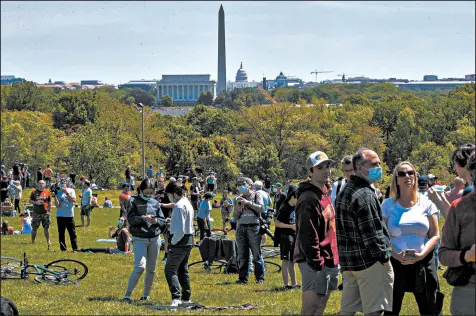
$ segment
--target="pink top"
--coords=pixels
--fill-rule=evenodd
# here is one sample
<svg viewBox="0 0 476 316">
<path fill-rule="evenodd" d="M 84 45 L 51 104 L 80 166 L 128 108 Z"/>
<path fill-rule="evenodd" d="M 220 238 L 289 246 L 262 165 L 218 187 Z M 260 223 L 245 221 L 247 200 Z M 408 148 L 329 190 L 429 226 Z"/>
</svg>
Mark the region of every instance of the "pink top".
<svg viewBox="0 0 476 316">
<path fill-rule="evenodd" d="M 446 193 L 446 197 L 449 203 L 451 203 L 456 200 L 462 197 L 463 191 L 463 190 L 456 191 L 458 190 L 455 189 L 451 189 L 450 191 Z"/>
</svg>

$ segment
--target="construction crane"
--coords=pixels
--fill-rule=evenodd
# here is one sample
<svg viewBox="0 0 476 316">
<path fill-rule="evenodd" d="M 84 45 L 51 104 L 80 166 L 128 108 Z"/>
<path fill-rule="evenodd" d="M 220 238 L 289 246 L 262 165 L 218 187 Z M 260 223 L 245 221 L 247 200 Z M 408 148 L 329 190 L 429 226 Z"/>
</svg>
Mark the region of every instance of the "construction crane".
<svg viewBox="0 0 476 316">
<path fill-rule="evenodd" d="M 261 85 L 258 84 L 257 86 L 258 90 L 262 93 L 265 98 L 266 99 L 272 103 L 277 103 L 275 99 L 270 95 L 269 96 L 269 92 L 268 94 L 267 91 L 263 89 Z"/>
<path fill-rule="evenodd" d="M 331 73 L 335 71 L 320 71 L 314 70 L 316 71 L 312 71 L 311 74 L 315 74 L 315 79 L 316 77 L 315 81 L 317 84 L 317 74 L 322 73 Z"/>
<path fill-rule="evenodd" d="M 349 74 L 341 73 L 343 74 L 338 74 L 338 76 L 342 76 L 342 82 L 344 83 L 346 82 L 346 78 L 344 77 L 349 76 L 362 76 L 364 75 L 356 74 Z"/>
</svg>

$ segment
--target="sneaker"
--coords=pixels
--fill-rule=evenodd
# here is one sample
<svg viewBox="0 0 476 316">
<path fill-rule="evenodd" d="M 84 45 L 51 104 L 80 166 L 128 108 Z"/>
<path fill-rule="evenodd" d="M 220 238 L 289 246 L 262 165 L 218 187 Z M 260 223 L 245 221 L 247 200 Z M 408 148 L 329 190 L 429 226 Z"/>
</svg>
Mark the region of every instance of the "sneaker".
<svg viewBox="0 0 476 316">
<path fill-rule="evenodd" d="M 182 304 L 190 304 L 193 302 L 190 300 L 186 300 L 188 301 L 182 301 Z"/>
<path fill-rule="evenodd" d="M 281 289 L 284 291 L 289 290 L 293 288 L 291 285 L 286 285 Z"/>
<path fill-rule="evenodd" d="M 123 303 L 131 304 L 132 302 L 133 301 L 129 298 L 131 297 L 124 297 L 122 300 Z"/>
<path fill-rule="evenodd" d="M 296 285 L 292 285 L 291 287 L 292 289 L 299 288 L 297 289 L 301 288 L 301 285 L 297 284 Z"/>
<path fill-rule="evenodd" d="M 240 279 L 236 281 L 235 284 L 247 284 L 247 282 L 243 280 Z"/>
<path fill-rule="evenodd" d="M 167 257 L 164 257 L 161 262 L 164 263 L 168 262 L 167 261 Z"/>
<path fill-rule="evenodd" d="M 257 280 L 256 283 L 260 285 L 263 285 L 264 284 L 264 280 Z"/>
<path fill-rule="evenodd" d="M 149 297 L 148 296 L 144 296 L 140 298 L 140 301 L 145 301 L 149 300 Z"/>
<path fill-rule="evenodd" d="M 181 304 L 182 304 L 182 303 L 181 299 L 175 299 L 171 302 L 170 306 L 176 307 Z"/>
</svg>

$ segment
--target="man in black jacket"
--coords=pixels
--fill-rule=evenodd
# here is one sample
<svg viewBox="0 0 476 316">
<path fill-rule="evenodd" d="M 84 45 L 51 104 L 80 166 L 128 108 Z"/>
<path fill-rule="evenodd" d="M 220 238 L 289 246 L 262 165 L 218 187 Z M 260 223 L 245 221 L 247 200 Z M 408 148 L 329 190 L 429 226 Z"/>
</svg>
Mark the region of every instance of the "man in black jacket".
<svg viewBox="0 0 476 316">
<path fill-rule="evenodd" d="M 326 186 L 331 174 L 330 167 L 336 163 L 323 152 L 318 151 L 311 154 L 306 161 L 306 167 L 311 180 L 300 183 L 297 193 L 298 199 L 295 207 L 296 225 L 296 240 L 294 252 L 294 262 L 298 263 L 302 278 L 302 315 L 322 315 L 326 306 L 331 291 L 337 289 L 339 266 L 339 261 L 335 228 L 335 211 Z"/>
</svg>

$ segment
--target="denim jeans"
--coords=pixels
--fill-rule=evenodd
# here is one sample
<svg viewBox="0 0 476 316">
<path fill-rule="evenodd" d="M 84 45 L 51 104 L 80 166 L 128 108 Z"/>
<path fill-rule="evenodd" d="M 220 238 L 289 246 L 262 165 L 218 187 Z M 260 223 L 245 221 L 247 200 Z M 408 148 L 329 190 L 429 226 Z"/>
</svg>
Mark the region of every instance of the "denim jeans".
<svg viewBox="0 0 476 316">
<path fill-rule="evenodd" d="M 262 262 L 261 251 L 260 242 L 261 244 L 261 236 L 259 230 L 259 225 L 249 225 L 239 224 L 236 234 L 236 238 L 238 246 L 239 266 L 239 279 L 246 282 L 248 281 L 249 268 L 250 256 L 250 249 L 252 254 L 256 281 L 264 280 L 264 271 Z"/>
<path fill-rule="evenodd" d="M 148 297 L 154 280 L 156 266 L 160 247 L 158 236 L 153 238 L 146 238 L 132 237 L 134 254 L 134 268 L 129 279 L 125 295 L 130 296 L 138 282 L 141 275 L 146 269 L 146 274 L 144 280 L 144 289 L 143 296 Z"/>
</svg>

